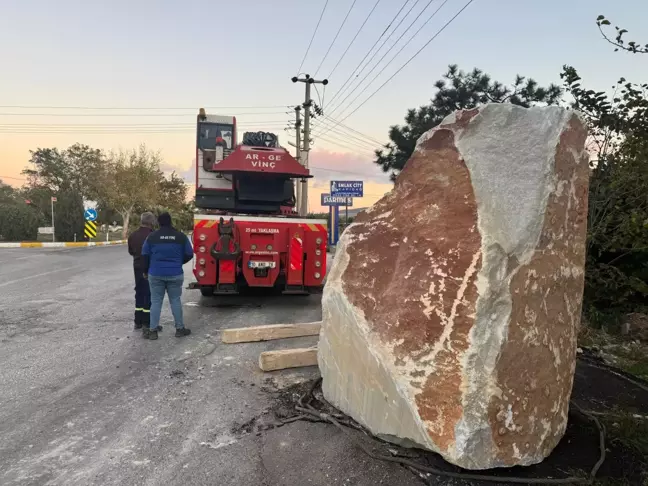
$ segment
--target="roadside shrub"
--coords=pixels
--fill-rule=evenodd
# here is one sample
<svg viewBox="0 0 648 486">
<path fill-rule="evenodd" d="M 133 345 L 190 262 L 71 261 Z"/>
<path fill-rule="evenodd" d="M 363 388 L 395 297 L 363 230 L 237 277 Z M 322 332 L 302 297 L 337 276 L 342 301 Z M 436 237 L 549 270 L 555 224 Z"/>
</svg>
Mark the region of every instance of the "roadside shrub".
<svg viewBox="0 0 648 486">
<path fill-rule="evenodd" d="M 27 205 L 14 202 L 9 202 L 5 203 L 0 203 L 0 238 L 5 241 L 33 241 L 37 239 L 38 229 L 41 219 L 39 213 L 34 209 Z"/>
</svg>

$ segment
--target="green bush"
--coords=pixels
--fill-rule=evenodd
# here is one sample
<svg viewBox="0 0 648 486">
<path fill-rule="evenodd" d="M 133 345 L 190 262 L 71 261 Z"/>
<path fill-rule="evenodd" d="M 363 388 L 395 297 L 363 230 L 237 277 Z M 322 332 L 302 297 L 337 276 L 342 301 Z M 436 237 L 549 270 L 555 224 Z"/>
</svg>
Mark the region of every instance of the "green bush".
<svg viewBox="0 0 648 486">
<path fill-rule="evenodd" d="M 7 241 L 34 241 L 37 239 L 38 229 L 41 219 L 39 213 L 34 209 L 28 205 L 15 202 L 5 202 L 0 204 L 0 239 Z"/>
</svg>

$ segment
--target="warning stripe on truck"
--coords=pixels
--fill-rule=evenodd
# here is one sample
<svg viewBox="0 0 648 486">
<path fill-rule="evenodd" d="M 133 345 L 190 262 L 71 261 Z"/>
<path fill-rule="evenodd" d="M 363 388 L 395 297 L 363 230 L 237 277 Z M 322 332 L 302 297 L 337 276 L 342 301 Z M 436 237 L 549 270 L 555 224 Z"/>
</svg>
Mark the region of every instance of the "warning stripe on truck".
<svg viewBox="0 0 648 486">
<path fill-rule="evenodd" d="M 311 223 L 300 223 L 299 225 L 304 231 L 325 232 L 327 231 L 327 224 Z M 211 228 L 218 225 L 218 220 L 198 219 L 193 220 L 195 224 L 194 228 L 197 229 L 207 228 Z M 280 220 L 276 221 L 273 221 L 273 223 L 289 224 L 292 223 L 290 220 Z"/>
<path fill-rule="evenodd" d="M 306 231 L 326 232 L 327 230 L 326 225 L 320 224 L 302 224 L 301 227 Z"/>
<path fill-rule="evenodd" d="M 206 228 L 210 228 L 216 226 L 219 222 L 215 220 L 195 220 L 195 229 Z"/>
</svg>

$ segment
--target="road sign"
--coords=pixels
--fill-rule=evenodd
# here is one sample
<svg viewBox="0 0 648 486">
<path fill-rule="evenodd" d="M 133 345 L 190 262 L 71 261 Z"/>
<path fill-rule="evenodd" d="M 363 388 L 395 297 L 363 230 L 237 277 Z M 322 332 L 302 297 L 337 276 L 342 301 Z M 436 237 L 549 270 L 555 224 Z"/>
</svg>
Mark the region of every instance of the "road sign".
<svg viewBox="0 0 648 486">
<path fill-rule="evenodd" d="M 337 196 L 329 194 L 321 194 L 321 206 L 348 206 L 353 207 L 353 197 Z"/>
<path fill-rule="evenodd" d="M 330 192 L 332 196 L 362 197 L 363 197 L 363 181 L 331 181 L 330 186 Z"/>
<path fill-rule="evenodd" d="M 50 235 L 54 234 L 54 228 L 50 226 L 51 227 L 39 227 L 38 230 L 38 234 L 50 234 Z"/>
<path fill-rule="evenodd" d="M 95 221 L 97 218 L 97 213 L 96 209 L 92 208 L 89 208 L 84 211 L 84 217 L 86 221 Z"/>
<path fill-rule="evenodd" d="M 89 238 L 95 238 L 97 234 L 97 226 L 95 222 L 93 221 L 86 221 L 84 229 L 84 235 Z"/>
<path fill-rule="evenodd" d="M 57 197 L 51 197 L 51 202 L 57 202 Z"/>
</svg>

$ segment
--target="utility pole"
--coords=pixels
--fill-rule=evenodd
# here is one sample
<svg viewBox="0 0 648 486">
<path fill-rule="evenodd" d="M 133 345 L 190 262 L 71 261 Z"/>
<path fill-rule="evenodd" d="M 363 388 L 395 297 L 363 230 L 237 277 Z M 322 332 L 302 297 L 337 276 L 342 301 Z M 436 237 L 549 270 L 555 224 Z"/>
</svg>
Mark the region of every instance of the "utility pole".
<svg viewBox="0 0 648 486">
<path fill-rule="evenodd" d="M 328 79 L 320 80 L 316 80 L 305 74 L 303 78 L 293 77 L 292 83 L 301 82 L 305 83 L 305 100 L 303 106 L 305 110 L 304 119 L 304 132 L 302 154 L 299 162 L 308 170 L 310 145 L 311 141 L 310 136 L 310 127 L 311 107 L 312 103 L 311 96 L 311 84 L 319 84 L 328 85 Z M 302 183 L 300 211 L 300 216 L 306 216 L 308 209 L 308 180 L 303 178 Z"/>
<path fill-rule="evenodd" d="M 301 106 L 296 106 L 295 108 L 296 122 L 295 120 L 296 140 L 296 158 L 299 163 L 302 164 L 301 155 Z M 296 207 L 297 211 L 300 215 L 302 214 L 301 207 L 301 201 L 302 187 L 301 180 L 297 180 L 296 197 Z"/>
</svg>

